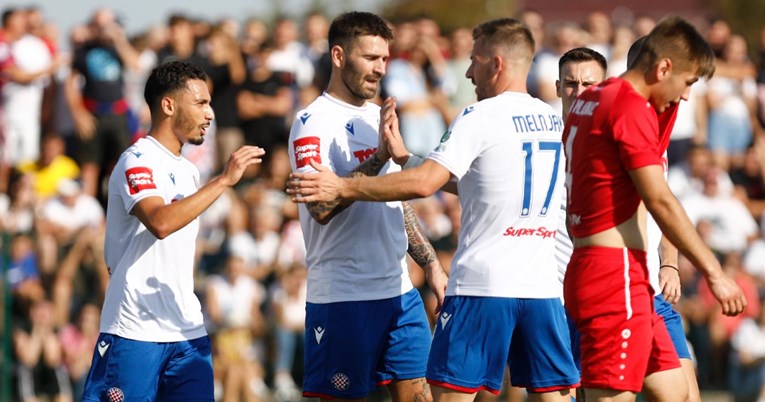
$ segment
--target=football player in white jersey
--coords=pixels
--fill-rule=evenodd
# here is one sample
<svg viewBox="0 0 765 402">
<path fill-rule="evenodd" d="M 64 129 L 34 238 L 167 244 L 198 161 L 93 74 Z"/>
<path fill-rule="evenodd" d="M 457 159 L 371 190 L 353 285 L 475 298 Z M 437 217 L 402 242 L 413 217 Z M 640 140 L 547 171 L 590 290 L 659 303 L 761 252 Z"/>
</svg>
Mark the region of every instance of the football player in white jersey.
<svg viewBox="0 0 765 402">
<path fill-rule="evenodd" d="M 170 62 L 154 69 L 146 82 L 145 99 L 151 110 L 152 126 L 146 138 L 139 140 L 122 154 L 109 180 L 105 258 L 111 277 L 102 311 L 99 338 L 94 352 L 93 363 L 87 378 L 83 401 L 117 401 L 160 400 L 213 401 L 213 373 L 209 340 L 204 327 L 200 304 L 194 293 L 193 276 L 194 249 L 198 230 L 198 216 L 224 192 L 239 181 L 246 167 L 261 162 L 264 151 L 256 146 L 244 146 L 232 154 L 222 174 L 200 187 L 198 169 L 180 154 L 182 146 L 188 143 L 200 146 L 214 116 L 204 71 L 198 66 L 183 62 Z"/>
<path fill-rule="evenodd" d="M 579 383 L 579 374 L 573 362 L 564 311 L 561 302 L 554 251 L 563 176 L 561 136 L 563 125 L 558 113 L 545 103 L 527 94 L 526 79 L 534 52 L 534 42 L 528 28 L 515 19 L 497 19 L 478 25 L 473 32 L 475 42 L 466 76 L 474 82 L 479 101 L 463 110 L 444 135 L 439 146 L 418 166 L 385 176 L 341 178 L 319 164 L 310 162 L 319 173 L 309 174 L 293 173 L 288 189 L 300 203 L 339 199 L 387 201 L 429 196 L 455 180 L 463 213 L 458 248 L 453 260 L 446 296 L 437 323 L 428 364 L 427 379 L 433 388 L 434 400 L 444 402 L 472 401 L 479 389 L 498 393 L 501 387 L 505 366 L 509 364 L 513 385 L 527 388 L 531 401 L 570 401 L 570 389 Z M 386 101 L 383 113 L 384 146 L 401 143 L 393 106 Z M 406 166 L 416 157 L 395 153 L 396 163 Z"/>
<path fill-rule="evenodd" d="M 414 289 L 408 274 L 406 254 L 425 269 L 428 282 L 441 304 L 447 279 L 432 247 L 420 228 L 412 207 L 399 201 L 384 203 L 327 200 L 300 205 L 299 214 L 307 251 L 308 278 L 306 316 L 304 395 L 329 400 L 364 400 L 377 385 L 387 385 L 394 401 L 432 400 L 424 378 L 431 335 L 429 323 L 418 291 Z M 314 174 L 316 168 L 327 169 L 343 176 L 372 176 L 399 171 L 400 167 L 391 161 L 387 148 L 379 146 L 380 107 L 368 101 L 377 95 L 389 54 L 388 45 L 393 36 L 385 21 L 372 13 L 350 12 L 338 16 L 331 24 L 328 36 L 332 68 L 328 89 L 305 109 L 297 113 L 290 133 L 289 144 L 290 160 L 294 171 Z"/>
</svg>

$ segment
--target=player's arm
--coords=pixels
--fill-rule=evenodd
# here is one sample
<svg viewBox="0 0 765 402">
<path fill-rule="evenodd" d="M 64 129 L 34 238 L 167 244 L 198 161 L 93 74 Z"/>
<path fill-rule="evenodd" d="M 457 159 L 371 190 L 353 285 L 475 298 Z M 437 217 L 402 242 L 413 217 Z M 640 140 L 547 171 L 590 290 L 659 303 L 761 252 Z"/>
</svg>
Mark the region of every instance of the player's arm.
<svg viewBox="0 0 765 402">
<path fill-rule="evenodd" d="M 713 293 L 722 306 L 723 313 L 727 315 L 736 315 L 742 312 L 747 303 L 746 298 L 736 283 L 723 272 L 719 263 L 713 254 L 700 238 L 681 205 L 672 193 L 663 177 L 663 168 L 659 165 L 649 165 L 629 171 L 632 180 L 647 208 L 654 218 L 663 233 L 691 262 L 703 275 Z"/>
<path fill-rule="evenodd" d="M 253 146 L 243 146 L 232 154 L 222 174 L 211 180 L 192 195 L 176 202 L 166 204 L 161 197 L 148 197 L 137 202 L 131 211 L 156 238 L 163 239 L 185 226 L 195 219 L 215 201 L 224 191 L 238 182 L 246 168 L 253 164 L 260 163 L 265 151 L 261 148 Z"/>
<path fill-rule="evenodd" d="M 293 201 L 303 203 L 324 202 L 336 200 L 393 201 L 427 197 L 433 194 L 449 181 L 451 174 L 447 169 L 429 158 L 420 166 L 402 171 L 377 177 L 358 175 L 340 178 L 327 168 L 311 160 L 311 164 L 317 172 L 313 173 L 291 173 L 287 193 L 294 195 Z"/>
<path fill-rule="evenodd" d="M 353 204 L 353 200 L 331 198 L 311 202 L 306 202 L 307 210 L 314 219 L 321 224 L 327 224 L 335 216 Z M 387 162 L 389 157 L 381 156 L 379 152 L 375 152 L 373 155 L 362 163 L 347 176 L 349 178 L 371 176 L 377 176 Z M 322 170 L 331 173 L 329 169 L 311 160 L 311 165 L 318 171 Z M 316 175 L 316 173 L 307 173 L 307 175 Z M 302 175 L 305 173 L 298 173 Z"/>
<path fill-rule="evenodd" d="M 659 281 L 660 290 L 665 300 L 671 304 L 675 304 L 679 301 L 681 294 L 681 286 L 678 265 L 678 252 L 676 247 L 663 235 L 658 250 L 660 258 Z"/>
<path fill-rule="evenodd" d="M 438 259 L 435 251 L 424 233 L 413 208 L 410 203 L 405 201 L 403 204 L 404 220 L 408 243 L 408 253 L 417 264 L 424 269 L 427 281 L 429 286 L 436 296 L 437 302 L 435 313 L 439 312 L 443 302 L 448 279 Z"/>
</svg>

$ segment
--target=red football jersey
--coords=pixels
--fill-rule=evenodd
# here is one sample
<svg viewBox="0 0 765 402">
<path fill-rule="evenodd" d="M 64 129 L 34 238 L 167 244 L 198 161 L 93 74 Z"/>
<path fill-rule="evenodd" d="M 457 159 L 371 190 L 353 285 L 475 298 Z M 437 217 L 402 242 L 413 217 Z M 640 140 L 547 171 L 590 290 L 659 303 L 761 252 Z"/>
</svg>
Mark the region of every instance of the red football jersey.
<svg viewBox="0 0 765 402">
<path fill-rule="evenodd" d="M 585 237 L 619 225 L 631 217 L 639 206 L 641 200 L 628 172 L 645 166 L 663 163 L 663 154 L 667 147 L 676 112 L 676 106 L 662 114 L 661 128 L 656 112 L 647 100 L 637 93 L 629 83 L 619 78 L 611 78 L 582 94 L 572 105 L 563 134 L 567 164 L 568 211 L 572 236 Z"/>
</svg>

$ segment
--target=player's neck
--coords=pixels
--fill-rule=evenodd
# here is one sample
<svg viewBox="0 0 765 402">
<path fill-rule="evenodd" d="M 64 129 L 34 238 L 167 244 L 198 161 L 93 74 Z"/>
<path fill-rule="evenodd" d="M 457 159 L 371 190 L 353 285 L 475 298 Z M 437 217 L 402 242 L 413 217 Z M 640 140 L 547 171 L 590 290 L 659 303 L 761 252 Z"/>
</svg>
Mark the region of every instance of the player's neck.
<svg viewBox="0 0 765 402">
<path fill-rule="evenodd" d="M 151 128 L 147 135 L 153 138 L 164 147 L 173 154 L 177 156 L 181 156 L 181 150 L 183 143 L 178 140 L 171 130 L 163 130 L 159 128 Z"/>
<path fill-rule="evenodd" d="M 650 85 L 646 80 L 645 76 L 643 73 L 636 70 L 628 70 L 619 77 L 624 80 L 630 84 L 634 90 L 644 98 L 648 100 L 651 94 L 651 89 Z"/>
<path fill-rule="evenodd" d="M 327 88 L 326 93 L 336 99 L 353 106 L 360 107 L 365 106 L 367 99 L 360 98 L 352 93 L 344 84 L 341 80 L 335 80 L 334 77 L 330 79 L 330 82 Z"/>
</svg>

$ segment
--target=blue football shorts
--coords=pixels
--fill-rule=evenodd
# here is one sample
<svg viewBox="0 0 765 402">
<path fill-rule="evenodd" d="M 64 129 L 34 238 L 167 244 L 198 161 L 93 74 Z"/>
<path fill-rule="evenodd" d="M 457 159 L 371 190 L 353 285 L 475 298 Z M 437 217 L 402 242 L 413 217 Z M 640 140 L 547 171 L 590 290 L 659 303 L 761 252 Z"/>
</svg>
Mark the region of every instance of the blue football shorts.
<svg viewBox="0 0 765 402">
<path fill-rule="evenodd" d="M 525 388 L 532 393 L 551 392 L 578 386 L 580 376 L 573 360 L 565 312 L 559 298 L 545 299 L 531 299 L 461 296 L 447 296 L 438 318 L 427 369 L 427 379 L 430 384 L 469 393 L 474 393 L 483 389 L 498 395 L 501 388 L 505 366 L 509 366 L 512 385 Z"/>
<path fill-rule="evenodd" d="M 679 358 L 682 359 L 691 359 L 691 355 L 688 347 L 684 329 L 682 319 L 678 312 L 673 308 L 671 304 L 666 301 L 660 293 L 654 297 L 654 307 L 656 312 L 664 321 L 666 327 Z"/>
<path fill-rule="evenodd" d="M 394 298 L 370 301 L 358 301 L 321 304 L 307 303 L 306 316 L 304 396 L 308 397 L 353 399 L 366 397 L 376 386 L 388 384 L 392 381 L 424 377 L 431 338 L 431 334 L 423 303 L 417 290 L 413 289 L 405 294 Z"/>
<path fill-rule="evenodd" d="M 97 341 L 91 368 L 87 378 L 82 401 L 130 402 L 157 401 L 213 401 L 213 372 L 209 336 L 186 341 L 157 343 L 132 340 L 109 334 L 101 333 Z"/>
</svg>

